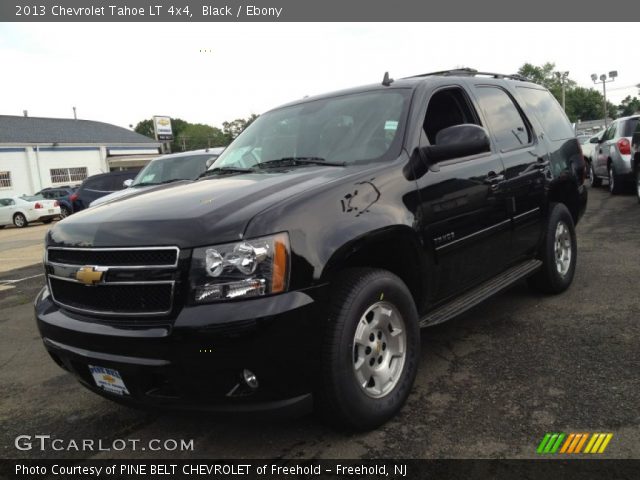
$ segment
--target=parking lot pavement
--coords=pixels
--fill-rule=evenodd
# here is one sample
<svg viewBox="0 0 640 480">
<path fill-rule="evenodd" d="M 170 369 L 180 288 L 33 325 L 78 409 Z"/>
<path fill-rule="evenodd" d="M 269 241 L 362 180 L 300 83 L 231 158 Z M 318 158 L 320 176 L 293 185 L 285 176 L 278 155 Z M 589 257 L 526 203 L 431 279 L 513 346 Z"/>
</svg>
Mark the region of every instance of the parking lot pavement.
<svg viewBox="0 0 640 480">
<path fill-rule="evenodd" d="M 7 227 L 0 230 L 0 274 L 16 269 L 35 264 L 42 261 L 43 244 L 43 240 L 46 233 L 52 225 L 38 224 L 33 224 L 23 228 Z"/>
<path fill-rule="evenodd" d="M 116 405 L 81 388 L 70 375 L 58 368 L 45 352 L 32 317 L 32 306 L 28 303 L 0 309 L 0 383 L 2 387 L 0 456 L 11 458 L 35 457 L 218 458 L 534 458 L 536 447 L 546 432 L 613 432 L 613 438 L 602 458 L 640 458 L 640 368 L 639 283 L 640 207 L 632 195 L 611 196 L 604 190 L 591 190 L 588 210 L 578 229 L 579 257 L 574 286 L 562 295 L 550 297 L 531 293 L 524 283 L 451 322 L 423 331 L 421 363 L 414 390 L 399 416 L 374 432 L 352 435 L 334 432 L 311 417 L 278 419 L 268 417 L 218 416 L 205 413 L 142 412 Z M 19 434 L 47 434 L 66 440 L 101 439 L 109 446 L 114 439 L 139 439 L 142 446 L 150 439 L 194 439 L 194 451 L 110 451 L 96 452 L 16 450 L 13 439 Z M 36 283 L 29 295 L 35 295 Z"/>
</svg>

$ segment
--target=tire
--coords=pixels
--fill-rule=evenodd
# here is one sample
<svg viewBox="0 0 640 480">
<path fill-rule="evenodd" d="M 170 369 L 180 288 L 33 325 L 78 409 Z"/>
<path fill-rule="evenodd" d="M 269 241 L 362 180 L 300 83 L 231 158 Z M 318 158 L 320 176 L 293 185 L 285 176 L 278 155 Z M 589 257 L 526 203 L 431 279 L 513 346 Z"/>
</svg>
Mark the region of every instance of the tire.
<svg viewBox="0 0 640 480">
<path fill-rule="evenodd" d="M 385 270 L 359 268 L 346 270 L 333 285 L 329 309 L 329 317 L 323 333 L 323 344 L 321 354 L 321 382 L 315 396 L 318 413 L 329 423 L 341 429 L 364 431 L 372 429 L 388 421 L 401 409 L 407 398 L 414 382 L 418 366 L 420 343 L 420 333 L 415 303 L 408 289 L 399 277 Z M 380 378 L 386 378 L 387 382 L 381 382 Z"/>
<path fill-rule="evenodd" d="M 635 176 L 636 190 L 637 200 L 640 205 L 640 166 L 636 168 Z"/>
<path fill-rule="evenodd" d="M 0 225 L 0 229 L 4 229 L 5 227 L 5 225 Z"/>
<path fill-rule="evenodd" d="M 19 228 L 24 228 L 28 226 L 28 222 L 25 216 L 21 213 L 16 213 L 13 218 L 13 222 L 16 227 Z"/>
<path fill-rule="evenodd" d="M 68 208 L 65 206 L 61 206 L 60 214 L 60 218 L 63 219 L 67 217 L 72 213 L 69 208 Z"/>
<path fill-rule="evenodd" d="M 590 186 L 594 188 L 599 188 L 602 184 L 602 179 L 596 176 L 595 170 L 592 163 L 590 163 Z"/>
<path fill-rule="evenodd" d="M 608 168 L 609 188 L 610 193 L 615 195 L 620 193 L 621 191 L 619 178 L 616 173 L 613 164 L 610 164 Z"/>
<path fill-rule="evenodd" d="M 565 205 L 561 203 L 550 203 L 546 230 L 542 240 L 539 257 L 543 264 L 542 268 L 534 275 L 528 279 L 529 286 L 534 289 L 545 293 L 558 294 L 566 290 L 571 284 L 574 276 L 577 259 L 577 243 L 574 223 L 571 214 Z"/>
</svg>

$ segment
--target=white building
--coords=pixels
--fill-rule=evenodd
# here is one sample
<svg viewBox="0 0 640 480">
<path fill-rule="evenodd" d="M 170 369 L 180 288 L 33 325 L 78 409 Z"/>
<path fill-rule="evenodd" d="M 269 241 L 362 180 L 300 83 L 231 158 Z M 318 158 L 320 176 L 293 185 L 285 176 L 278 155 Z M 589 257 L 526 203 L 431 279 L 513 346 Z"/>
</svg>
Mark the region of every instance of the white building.
<svg viewBox="0 0 640 480">
<path fill-rule="evenodd" d="M 87 177 L 99 173 L 142 166 L 160 154 L 161 144 L 154 140 L 121 127 L 96 121 L 68 119 L 44 118 L 0 115 L 0 196 L 5 197 L 34 193 L 46 187 L 78 184 Z"/>
</svg>

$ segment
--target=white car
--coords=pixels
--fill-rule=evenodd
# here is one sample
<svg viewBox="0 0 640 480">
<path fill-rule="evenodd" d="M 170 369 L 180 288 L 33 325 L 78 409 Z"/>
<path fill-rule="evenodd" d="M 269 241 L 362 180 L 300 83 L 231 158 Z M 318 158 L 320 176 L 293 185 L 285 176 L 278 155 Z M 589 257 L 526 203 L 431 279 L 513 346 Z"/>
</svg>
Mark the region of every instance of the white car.
<svg viewBox="0 0 640 480">
<path fill-rule="evenodd" d="M 47 200 L 40 196 L 21 196 L 23 197 L 4 198 L 0 198 L 0 228 L 4 228 L 7 225 L 13 224 L 19 228 L 25 227 L 31 222 L 39 221 L 45 223 L 50 223 L 54 219 L 60 216 L 60 207 L 57 200 Z"/>
</svg>

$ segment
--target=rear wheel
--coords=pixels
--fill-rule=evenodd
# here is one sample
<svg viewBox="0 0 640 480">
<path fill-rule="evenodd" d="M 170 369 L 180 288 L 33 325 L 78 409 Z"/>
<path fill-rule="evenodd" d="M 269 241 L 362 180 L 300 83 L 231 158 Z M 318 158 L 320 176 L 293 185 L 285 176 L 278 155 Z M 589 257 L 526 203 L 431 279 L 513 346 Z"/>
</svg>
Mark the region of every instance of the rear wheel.
<svg viewBox="0 0 640 480">
<path fill-rule="evenodd" d="M 334 285 L 330 308 L 329 322 L 324 333 L 324 343 L 321 356 L 322 380 L 316 395 L 318 410 L 327 421 L 341 428 L 367 430 L 377 427 L 390 419 L 399 411 L 409 395 L 417 370 L 420 341 L 417 313 L 413 299 L 408 289 L 401 279 L 388 271 L 375 269 L 352 269 L 345 272 Z"/>
<path fill-rule="evenodd" d="M 65 218 L 70 215 L 71 215 L 71 212 L 69 208 L 65 206 L 61 206 L 60 209 L 60 218 Z"/>
<path fill-rule="evenodd" d="M 592 163 L 590 163 L 590 186 L 595 188 L 600 187 L 602 183 L 602 179 L 601 179 L 596 175 L 594 167 Z"/>
<path fill-rule="evenodd" d="M 577 258 L 577 243 L 573 219 L 567 207 L 561 203 L 551 203 L 549 209 L 548 220 L 539 258 L 543 263 L 542 268 L 528 280 L 530 286 L 539 291 L 556 294 L 565 291 L 571 284 L 574 276 Z"/>
<path fill-rule="evenodd" d="M 13 218 L 13 222 L 15 226 L 19 228 L 23 228 L 27 226 L 28 222 L 25 216 L 21 213 L 16 213 Z"/>
<path fill-rule="evenodd" d="M 609 189 L 611 194 L 616 194 L 620 193 L 620 183 L 613 164 L 608 166 Z"/>
</svg>

